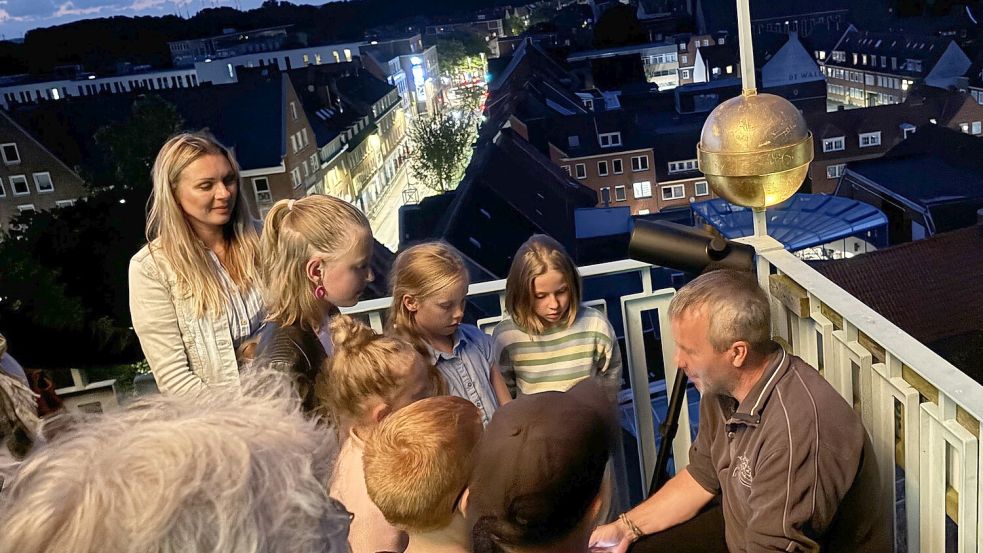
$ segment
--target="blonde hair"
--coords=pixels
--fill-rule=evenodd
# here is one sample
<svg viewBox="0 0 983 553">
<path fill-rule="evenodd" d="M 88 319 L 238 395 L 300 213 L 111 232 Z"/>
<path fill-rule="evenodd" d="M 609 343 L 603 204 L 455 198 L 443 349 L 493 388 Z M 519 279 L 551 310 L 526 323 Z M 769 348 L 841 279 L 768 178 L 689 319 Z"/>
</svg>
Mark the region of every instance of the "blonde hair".
<svg viewBox="0 0 983 553">
<path fill-rule="evenodd" d="M 676 320 L 686 315 L 701 311 L 706 313 L 709 321 L 708 338 L 716 352 L 724 351 L 737 341 L 747 341 L 753 353 L 764 354 L 771 350 L 770 306 L 766 295 L 751 274 L 730 270 L 714 270 L 698 277 L 678 290 L 669 305 L 669 320 Z"/>
<path fill-rule="evenodd" d="M 120 411 L 91 415 L 30 456 L 20 467 L 0 505 L 0 553 L 70 552 L 75 553 L 131 553 L 201 551 L 216 553 L 302 553 L 347 551 L 349 514 L 328 495 L 324 482 L 329 481 L 338 445 L 331 435 L 303 415 L 288 380 L 266 370 L 261 375 L 243 374 L 243 390 L 220 389 L 196 398 L 155 394 L 138 399 Z"/>
<path fill-rule="evenodd" d="M 331 319 L 330 330 L 334 353 L 325 361 L 325 366 L 316 377 L 315 392 L 319 407 L 327 418 L 336 422 L 340 419 L 359 420 L 365 415 L 366 400 L 375 397 L 388 401 L 397 394 L 405 376 L 394 369 L 401 364 L 412 364 L 421 353 L 410 343 L 398 337 L 376 333 L 373 329 L 347 315 L 337 315 Z"/>
<path fill-rule="evenodd" d="M 334 261 L 349 251 L 361 236 L 372 237 L 369 222 L 363 213 L 348 202 L 327 195 L 314 195 L 295 200 L 279 200 L 266 215 L 261 244 L 268 313 L 268 319 L 286 327 L 298 324 L 313 331 L 321 325 L 324 305 L 312 294 L 315 287 L 307 277 L 306 263 L 312 257 L 319 254 L 326 261 Z"/>
<path fill-rule="evenodd" d="M 531 334 L 542 334 L 546 327 L 534 311 L 534 279 L 553 269 L 562 274 L 569 288 L 570 300 L 565 325 L 570 326 L 576 319 L 582 296 L 582 281 L 575 265 L 561 244 L 547 235 L 537 234 L 530 237 L 516 252 L 506 281 L 505 307 L 518 327 Z"/>
<path fill-rule="evenodd" d="M 425 532 L 446 527 L 452 521 L 456 504 L 470 477 L 472 466 L 472 452 L 483 431 L 479 410 L 469 401 L 455 396 L 441 396 L 418 401 L 400 410 L 384 420 L 367 441 L 363 457 L 366 485 L 369 497 L 379 508 L 389 523 L 405 531 Z"/>
<path fill-rule="evenodd" d="M 207 155 L 221 155 L 230 165 L 237 184 L 237 194 L 228 223 L 223 227 L 223 234 L 228 243 L 224 267 L 241 291 L 245 291 L 258 283 L 259 251 L 257 232 L 244 204 L 241 192 L 240 168 L 231 152 L 206 131 L 177 134 L 167 140 L 158 153 L 151 172 L 153 186 L 148 205 L 146 236 L 153 255 L 160 253 L 176 274 L 177 289 L 192 298 L 198 317 L 206 312 L 225 313 L 226 296 L 218 279 L 208 252 L 196 235 L 176 198 L 176 189 L 183 171 L 192 163 Z"/>
<path fill-rule="evenodd" d="M 398 255 L 393 265 L 389 279 L 393 301 L 388 318 L 388 327 L 418 344 L 428 345 L 423 333 L 417 325 L 414 313 L 407 309 L 403 302 L 403 296 L 410 296 L 419 300 L 431 297 L 446 288 L 462 281 L 468 282 L 469 276 L 460 254 L 450 244 L 440 241 L 419 244 L 409 248 Z"/>
</svg>

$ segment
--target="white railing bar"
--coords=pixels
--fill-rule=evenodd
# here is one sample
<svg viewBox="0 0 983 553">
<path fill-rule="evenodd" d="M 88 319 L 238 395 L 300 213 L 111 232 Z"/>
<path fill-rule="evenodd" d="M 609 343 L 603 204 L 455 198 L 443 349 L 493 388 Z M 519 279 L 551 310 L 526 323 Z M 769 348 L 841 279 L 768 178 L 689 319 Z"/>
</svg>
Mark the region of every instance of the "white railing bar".
<svg viewBox="0 0 983 553">
<path fill-rule="evenodd" d="M 609 262 L 581 267 L 578 269 L 582 277 L 605 276 L 636 271 L 655 267 L 650 264 L 632 260 L 618 260 L 620 261 Z M 340 308 L 341 312 L 347 314 L 357 314 L 388 309 L 393 301 L 391 297 L 380 298 L 362 301 L 355 306 Z M 506 279 L 497 280 L 475 283 L 471 284 L 468 289 L 468 297 L 505 292 Z M 643 282 L 646 275 L 642 274 Z"/>
<path fill-rule="evenodd" d="M 978 420 L 983 421 L 983 387 L 971 378 L 923 344 L 913 338 L 890 321 L 850 294 L 786 250 L 760 250 L 759 255 L 812 294 L 875 342 L 887 349 L 897 358 L 914 370 L 927 381 L 952 399 L 961 407 Z"/>
</svg>

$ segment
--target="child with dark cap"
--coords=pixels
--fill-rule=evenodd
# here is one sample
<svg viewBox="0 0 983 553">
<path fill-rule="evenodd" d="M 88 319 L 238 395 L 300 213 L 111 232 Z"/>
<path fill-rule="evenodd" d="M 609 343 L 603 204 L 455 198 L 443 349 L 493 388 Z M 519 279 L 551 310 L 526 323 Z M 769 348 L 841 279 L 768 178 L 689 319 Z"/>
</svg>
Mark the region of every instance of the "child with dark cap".
<svg viewBox="0 0 983 553">
<path fill-rule="evenodd" d="M 618 429 L 613 406 L 593 378 L 577 384 L 567 392 L 545 392 L 521 397 L 497 410 L 475 450 L 475 465 L 464 502 L 467 519 L 474 524 L 472 533 L 474 553 L 510 552 L 550 552 L 587 553 L 590 534 L 603 503 L 602 485 L 605 469 Z"/>
</svg>

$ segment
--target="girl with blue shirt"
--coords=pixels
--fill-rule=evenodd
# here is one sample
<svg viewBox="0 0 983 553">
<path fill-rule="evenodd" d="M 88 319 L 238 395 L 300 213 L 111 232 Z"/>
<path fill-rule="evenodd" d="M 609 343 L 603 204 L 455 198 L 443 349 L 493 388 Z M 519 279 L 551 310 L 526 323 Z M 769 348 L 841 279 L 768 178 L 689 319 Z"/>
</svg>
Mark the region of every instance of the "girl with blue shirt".
<svg viewBox="0 0 983 553">
<path fill-rule="evenodd" d="M 473 325 L 461 324 L 469 282 L 468 273 L 461 257 L 451 246 L 441 242 L 431 242 L 414 246 L 404 251 L 395 260 L 390 278 L 393 302 L 389 317 L 389 327 L 430 352 L 432 360 L 445 383 L 449 394 L 472 401 L 481 411 L 483 424 L 487 425 L 496 409 L 511 399 L 507 386 L 494 360 L 492 339 Z"/>
</svg>

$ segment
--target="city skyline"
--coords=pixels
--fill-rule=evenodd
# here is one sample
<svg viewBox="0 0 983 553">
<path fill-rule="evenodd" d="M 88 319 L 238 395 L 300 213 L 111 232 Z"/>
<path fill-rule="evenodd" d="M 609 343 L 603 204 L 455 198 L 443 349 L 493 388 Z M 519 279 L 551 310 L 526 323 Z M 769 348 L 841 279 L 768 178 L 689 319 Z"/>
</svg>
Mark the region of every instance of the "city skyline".
<svg viewBox="0 0 983 553">
<path fill-rule="evenodd" d="M 0 39 L 7 40 L 21 39 L 29 30 L 60 25 L 86 19 L 119 16 L 154 16 L 177 15 L 184 17 L 190 17 L 205 8 L 232 7 L 245 11 L 258 8 L 264 0 L 0 0 Z M 330 0 L 291 0 L 295 4 L 321 5 Z"/>
</svg>

